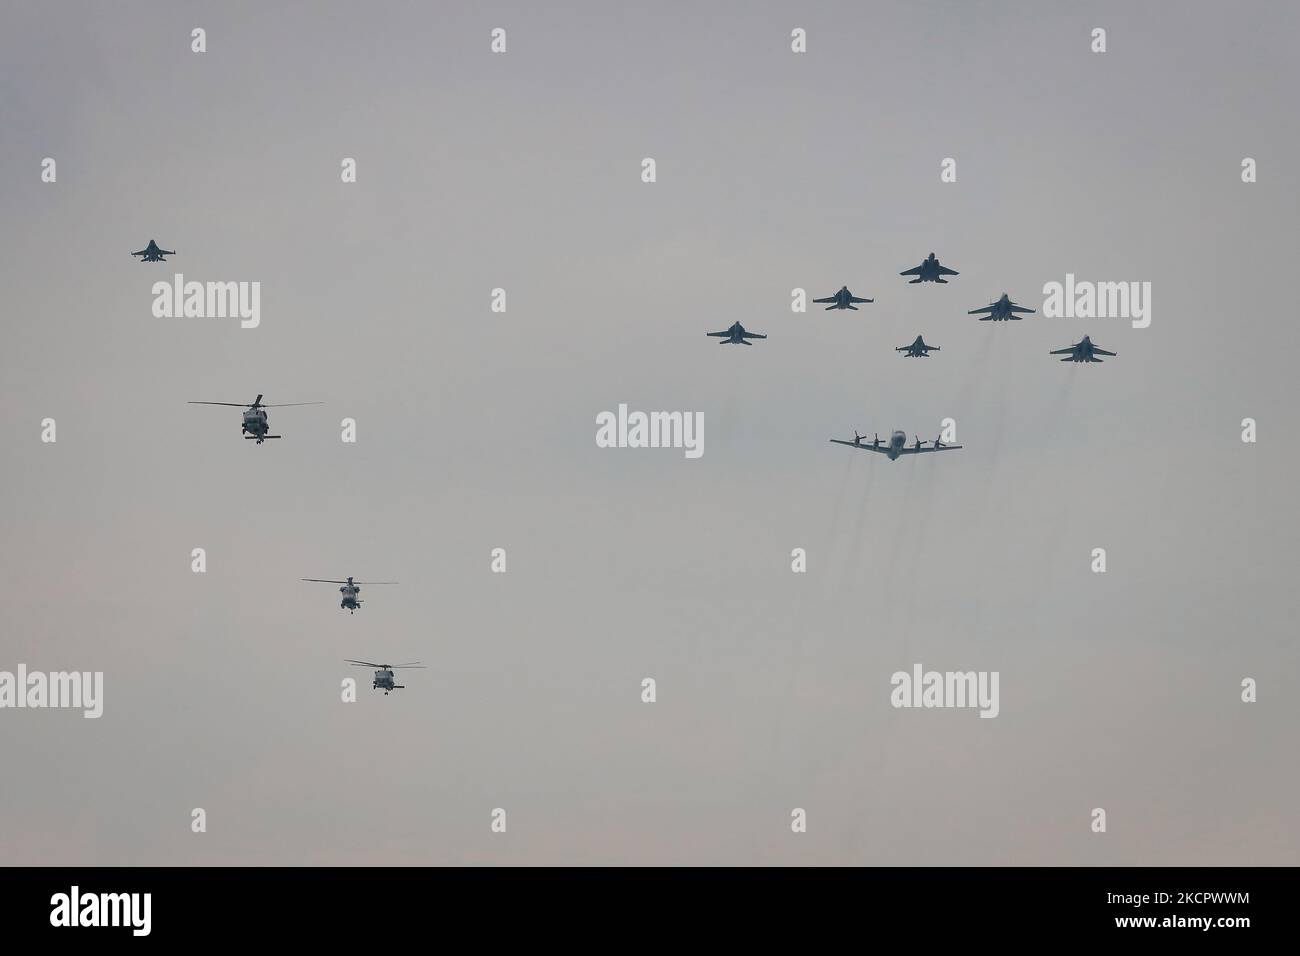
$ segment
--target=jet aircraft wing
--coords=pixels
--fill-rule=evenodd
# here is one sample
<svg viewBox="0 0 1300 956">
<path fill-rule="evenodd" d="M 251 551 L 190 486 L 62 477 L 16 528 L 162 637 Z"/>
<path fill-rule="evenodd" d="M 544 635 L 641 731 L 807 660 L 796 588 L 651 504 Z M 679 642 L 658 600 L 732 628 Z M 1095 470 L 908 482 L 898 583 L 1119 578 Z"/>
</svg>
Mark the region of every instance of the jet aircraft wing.
<svg viewBox="0 0 1300 956">
<path fill-rule="evenodd" d="M 960 273 L 958 271 L 950 269 L 939 264 L 938 268 L 938 272 L 943 275 L 957 275 Z"/>
<path fill-rule="evenodd" d="M 915 275 L 920 275 L 922 270 L 922 266 L 918 266 L 911 269 L 903 271 L 899 273 L 900 276 Z"/>
</svg>

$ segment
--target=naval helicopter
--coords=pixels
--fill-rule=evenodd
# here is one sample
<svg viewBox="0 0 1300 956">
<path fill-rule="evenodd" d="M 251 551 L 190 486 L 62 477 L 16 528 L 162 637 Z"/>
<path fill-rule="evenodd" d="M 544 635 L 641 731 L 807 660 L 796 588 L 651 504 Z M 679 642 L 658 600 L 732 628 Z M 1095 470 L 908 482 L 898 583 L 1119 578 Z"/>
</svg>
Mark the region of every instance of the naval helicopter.
<svg viewBox="0 0 1300 956">
<path fill-rule="evenodd" d="M 245 439 L 254 439 L 256 444 L 260 444 L 267 439 L 278 439 L 283 436 L 269 434 L 268 416 L 265 409 L 271 407 L 285 407 L 323 404 L 319 402 L 297 403 L 284 403 L 268 405 L 262 403 L 263 394 L 258 394 L 254 402 L 250 404 L 241 403 L 189 402 L 191 404 L 215 405 L 244 408 L 241 433 Z"/>
<path fill-rule="evenodd" d="M 340 608 L 349 610 L 353 614 L 363 603 L 359 596 L 362 584 L 370 585 L 375 584 L 397 584 L 398 582 L 381 581 L 373 582 L 356 582 L 350 575 L 346 580 L 320 579 L 300 579 L 304 581 L 319 583 L 330 583 L 342 585 L 339 589 L 342 596 Z"/>
<path fill-rule="evenodd" d="M 424 669 L 424 665 L 417 661 L 396 665 L 383 664 L 345 659 L 345 661 L 355 666 L 371 667 L 376 668 L 372 685 L 372 689 L 383 689 L 386 696 L 394 689 L 404 689 L 405 685 L 396 685 L 393 672 L 396 669 Z"/>
</svg>

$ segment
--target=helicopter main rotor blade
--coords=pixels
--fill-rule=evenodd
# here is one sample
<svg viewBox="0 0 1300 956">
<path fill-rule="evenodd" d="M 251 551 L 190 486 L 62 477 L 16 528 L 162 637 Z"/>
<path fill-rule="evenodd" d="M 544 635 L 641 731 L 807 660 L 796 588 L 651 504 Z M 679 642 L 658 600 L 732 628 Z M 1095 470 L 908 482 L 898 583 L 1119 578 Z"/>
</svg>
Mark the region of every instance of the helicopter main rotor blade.
<svg viewBox="0 0 1300 956">
<path fill-rule="evenodd" d="M 390 581 L 358 581 L 354 580 L 352 583 L 360 585 L 361 584 L 369 585 L 386 584 L 397 584 L 400 582 Z"/>
<path fill-rule="evenodd" d="M 347 584 L 348 582 L 343 580 L 323 579 L 308 579 L 304 578 L 299 580 L 311 582 L 324 583 Z"/>
<path fill-rule="evenodd" d="M 263 404 L 259 403 L 259 407 L 267 408 L 274 407 L 288 407 L 310 405 L 316 405 L 323 404 L 323 402 L 308 402 L 306 403 L 289 403 L 267 404 Z"/>
<path fill-rule="evenodd" d="M 254 407 L 247 403 L 236 403 L 210 402 L 192 401 L 186 403 L 193 404 L 201 404 L 227 406 L 234 407 L 249 408 Z"/>
<path fill-rule="evenodd" d="M 372 662 L 357 661 L 349 659 L 345 659 L 345 661 L 354 665 L 355 666 L 362 666 L 380 668 L 384 668 L 386 665 L 372 663 Z"/>
<path fill-rule="evenodd" d="M 395 665 L 387 665 L 392 668 L 407 668 L 416 669 L 414 668 L 422 669 L 427 667 L 418 662 L 412 662 Z"/>
</svg>

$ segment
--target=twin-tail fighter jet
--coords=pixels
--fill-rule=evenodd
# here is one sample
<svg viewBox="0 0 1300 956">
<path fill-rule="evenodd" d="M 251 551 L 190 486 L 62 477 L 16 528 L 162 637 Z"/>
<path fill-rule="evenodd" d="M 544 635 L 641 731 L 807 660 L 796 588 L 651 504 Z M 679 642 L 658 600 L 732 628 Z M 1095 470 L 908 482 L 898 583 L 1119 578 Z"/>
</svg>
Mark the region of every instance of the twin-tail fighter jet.
<svg viewBox="0 0 1300 956">
<path fill-rule="evenodd" d="M 766 334 L 751 333 L 746 331 L 738 321 L 725 331 L 706 333 L 710 337 L 718 337 L 722 339 L 719 344 L 738 344 L 751 345 L 750 339 L 766 339 Z"/>
<path fill-rule="evenodd" d="M 980 321 L 998 321 L 1021 320 L 1023 316 L 1016 313 L 1033 314 L 1035 310 L 1021 306 L 1011 301 L 1005 292 L 999 299 L 987 306 L 969 311 L 968 315 L 980 315 Z"/>
<path fill-rule="evenodd" d="M 866 443 L 856 431 L 853 441 L 834 439 L 829 441 L 851 447 L 883 453 L 892 461 L 903 455 L 926 453 L 947 450 L 956 450 L 964 447 L 960 445 L 945 445 L 937 438 L 929 448 L 918 435 L 913 445 L 907 446 L 905 432 L 896 429 L 892 434 L 888 443 L 882 443 L 877 433 L 872 443 Z"/>
<path fill-rule="evenodd" d="M 176 255 L 175 251 L 164 250 L 159 247 L 152 238 L 145 249 L 130 254 L 133 256 L 141 256 L 141 262 L 163 262 L 168 261 L 164 258 L 169 255 Z"/>
<path fill-rule="evenodd" d="M 1103 361 L 1096 355 L 1116 356 L 1116 353 L 1102 349 L 1091 342 L 1090 336 L 1085 335 L 1080 342 L 1066 348 L 1049 352 L 1053 355 L 1066 355 L 1060 361 L 1064 362 L 1087 363 L 1099 363 Z"/>
<path fill-rule="evenodd" d="M 928 357 L 928 352 L 941 350 L 941 347 L 928 345 L 923 341 L 923 337 L 918 335 L 914 342 L 909 345 L 901 347 L 897 347 L 896 351 L 905 353 L 903 357 Z"/>
<path fill-rule="evenodd" d="M 941 277 L 948 275 L 956 276 L 960 273 L 943 266 L 932 251 L 927 258 L 919 266 L 900 272 L 900 276 L 917 276 L 908 283 L 911 284 L 931 282 L 942 284 L 946 284 L 947 280 Z"/>
<path fill-rule="evenodd" d="M 826 311 L 847 309 L 856 311 L 856 304 L 871 303 L 875 300 L 854 296 L 845 285 L 840 290 L 830 297 L 813 299 L 815 304 L 829 304 Z"/>
</svg>

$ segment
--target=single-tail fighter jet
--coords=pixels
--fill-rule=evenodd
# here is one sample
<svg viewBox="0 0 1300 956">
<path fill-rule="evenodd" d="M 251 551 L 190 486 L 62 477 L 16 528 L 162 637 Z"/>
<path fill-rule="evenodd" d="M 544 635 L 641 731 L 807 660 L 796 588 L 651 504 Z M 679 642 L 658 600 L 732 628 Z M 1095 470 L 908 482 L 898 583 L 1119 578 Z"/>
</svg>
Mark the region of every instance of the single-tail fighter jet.
<svg viewBox="0 0 1300 956">
<path fill-rule="evenodd" d="M 740 322 L 736 322 L 726 331 L 707 333 L 707 336 L 721 338 L 720 344 L 739 344 L 752 345 L 747 339 L 765 339 L 767 335 L 747 332 L 743 327 Z"/>
<path fill-rule="evenodd" d="M 1090 337 L 1086 335 L 1079 343 L 1063 349 L 1052 351 L 1048 354 L 1057 355 L 1066 355 L 1059 361 L 1081 363 L 1086 362 L 1099 363 L 1103 361 L 1096 355 L 1116 356 L 1116 353 L 1102 349 L 1091 342 Z"/>
<path fill-rule="evenodd" d="M 814 299 L 813 302 L 819 304 L 829 304 L 826 311 L 848 309 L 857 311 L 855 304 L 868 303 L 874 303 L 872 299 L 856 297 L 844 286 L 831 297 Z"/>
<path fill-rule="evenodd" d="M 947 275 L 958 275 L 958 271 L 943 267 L 932 251 L 927 258 L 918 266 L 899 273 L 903 276 L 911 275 L 917 276 L 908 283 L 913 284 L 928 282 L 946 284 L 947 280 L 941 277 Z"/>
<path fill-rule="evenodd" d="M 914 342 L 909 345 L 901 347 L 897 347 L 896 351 L 905 353 L 904 357 L 928 357 L 928 352 L 942 350 L 937 346 L 931 346 L 924 343 L 922 336 L 918 335 Z"/>
<path fill-rule="evenodd" d="M 166 261 L 165 256 L 177 254 L 173 251 L 165 250 L 159 247 L 152 238 L 144 250 L 131 253 L 131 255 L 142 257 L 140 262 L 161 262 Z"/>
<path fill-rule="evenodd" d="M 937 438 L 931 447 L 926 447 L 919 435 L 912 446 L 906 445 L 906 435 L 902 430 L 896 430 L 892 434 L 888 443 L 883 445 L 877 434 L 872 443 L 864 443 L 861 436 L 856 433 L 853 441 L 830 439 L 831 442 L 886 454 L 891 461 L 896 460 L 902 455 L 925 453 L 961 449 L 962 445 L 945 445 Z"/>
<path fill-rule="evenodd" d="M 980 315 L 980 321 L 998 321 L 1021 320 L 1023 316 L 1015 313 L 1033 314 L 1035 310 L 1021 306 L 1013 302 L 1005 292 L 999 299 L 988 306 L 969 311 L 968 315 Z"/>
</svg>

